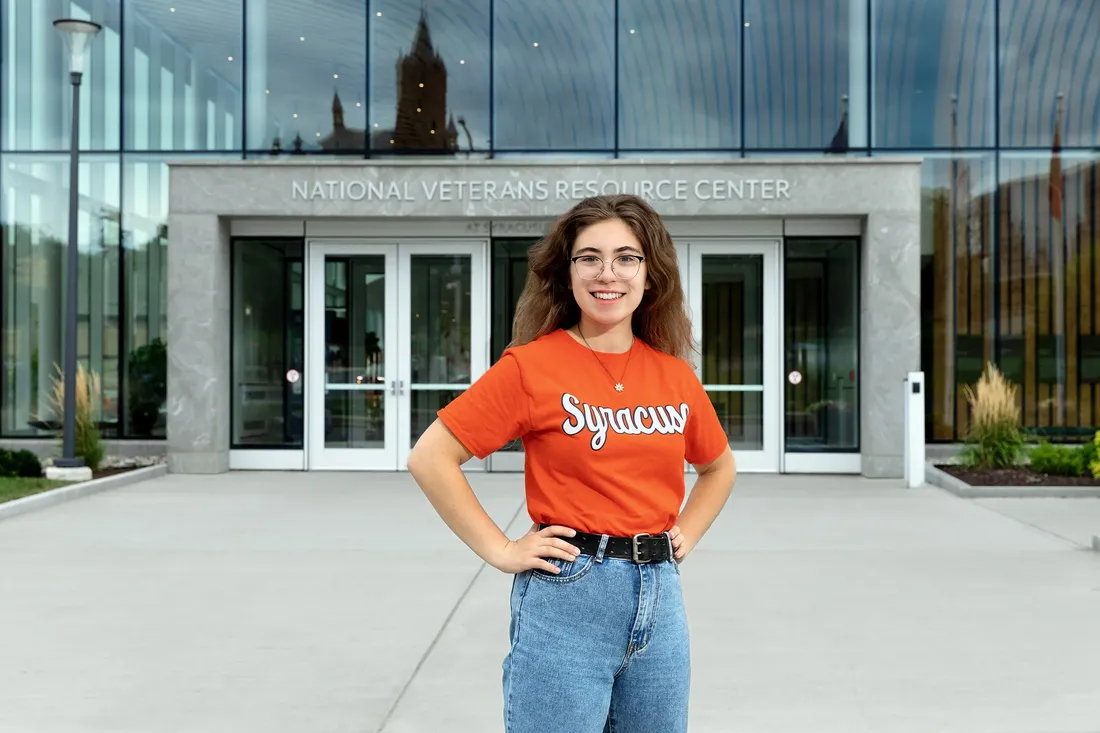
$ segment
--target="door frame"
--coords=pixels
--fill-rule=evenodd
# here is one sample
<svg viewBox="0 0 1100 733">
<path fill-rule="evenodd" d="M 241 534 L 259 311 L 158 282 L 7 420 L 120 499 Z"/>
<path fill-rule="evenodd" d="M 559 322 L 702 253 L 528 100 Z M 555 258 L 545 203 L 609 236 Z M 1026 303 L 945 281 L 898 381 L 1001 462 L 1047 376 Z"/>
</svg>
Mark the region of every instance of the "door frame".
<svg viewBox="0 0 1100 733">
<path fill-rule="evenodd" d="M 309 239 L 306 243 L 306 346 L 307 350 L 305 460 L 306 470 L 385 471 L 405 471 L 411 444 L 411 378 L 410 339 L 412 319 L 411 308 L 411 257 L 430 254 L 469 256 L 471 261 L 470 318 L 471 384 L 485 372 L 488 350 L 488 310 L 485 296 L 487 285 L 487 240 L 431 238 L 411 239 L 350 238 L 346 239 Z M 385 382 L 380 390 L 385 396 L 385 447 L 380 449 L 328 449 L 324 447 L 325 361 L 324 278 L 326 257 L 373 255 L 385 256 L 385 342 L 383 346 Z M 475 458 L 463 466 L 464 470 L 484 470 L 484 461 Z M 427 385 L 438 388 L 460 385 Z"/>
<path fill-rule="evenodd" d="M 734 450 L 739 473 L 778 473 L 783 471 L 783 418 L 782 351 L 783 347 L 782 240 L 769 238 L 691 237 L 676 242 L 678 261 L 687 304 L 691 314 L 694 338 L 701 346 L 702 320 L 696 317 L 694 303 L 701 298 L 702 272 L 698 264 L 704 255 L 757 255 L 763 258 L 763 293 L 762 314 L 763 362 L 762 449 L 758 451 Z M 700 362 L 695 368 L 696 376 L 702 380 L 702 366 Z M 732 388 L 724 391 L 757 391 Z"/>
<path fill-rule="evenodd" d="M 396 336 L 398 328 L 398 289 L 397 274 L 398 244 L 392 240 L 383 242 L 366 240 L 306 240 L 307 273 L 306 316 L 307 323 L 306 388 L 306 470 L 395 470 L 398 461 L 397 442 L 397 382 L 398 358 L 397 349 L 384 347 L 384 372 L 387 382 L 378 389 L 356 389 L 350 386 L 349 391 L 381 391 L 384 397 L 384 446 L 379 449 L 325 449 L 324 418 L 327 373 L 324 356 L 325 338 L 325 261 L 328 256 L 383 256 L 385 260 L 385 279 L 384 332 Z"/>
<path fill-rule="evenodd" d="M 850 451 L 787 451 L 786 421 L 786 397 L 788 369 L 786 350 L 787 333 L 786 328 L 785 295 L 781 294 L 779 304 L 780 324 L 781 416 L 781 472 L 791 474 L 810 474 L 823 475 L 827 474 L 862 475 L 862 450 Z M 856 262 L 856 276 L 857 286 L 855 310 L 857 327 L 856 342 L 859 351 L 858 372 L 862 381 L 862 308 L 861 274 L 862 262 L 861 257 L 863 242 L 857 230 L 855 235 L 847 234 L 837 235 L 837 239 L 852 236 L 858 240 Z M 785 261 L 785 248 L 780 256 L 780 283 L 785 292 L 786 282 Z M 817 221 L 812 231 L 819 232 L 823 229 Z M 858 401 L 862 413 L 862 393 Z M 862 426 L 860 425 L 860 445 L 862 445 Z M 861 419 L 857 416 L 857 425 Z"/>
<path fill-rule="evenodd" d="M 488 369 L 489 347 L 489 308 L 485 293 L 488 285 L 488 240 L 431 239 L 431 240 L 403 240 L 398 243 L 397 275 L 398 279 L 398 398 L 397 419 L 397 462 L 395 470 L 407 471 L 407 459 L 412 447 L 411 434 L 412 403 L 411 354 L 410 338 L 412 321 L 411 306 L 412 289 L 410 260 L 414 255 L 469 255 L 471 262 L 470 303 L 470 362 L 471 382 L 465 385 L 435 384 L 420 385 L 428 391 L 458 388 L 468 389 Z M 475 457 L 461 467 L 468 471 L 482 471 L 486 469 L 486 460 Z"/>
</svg>

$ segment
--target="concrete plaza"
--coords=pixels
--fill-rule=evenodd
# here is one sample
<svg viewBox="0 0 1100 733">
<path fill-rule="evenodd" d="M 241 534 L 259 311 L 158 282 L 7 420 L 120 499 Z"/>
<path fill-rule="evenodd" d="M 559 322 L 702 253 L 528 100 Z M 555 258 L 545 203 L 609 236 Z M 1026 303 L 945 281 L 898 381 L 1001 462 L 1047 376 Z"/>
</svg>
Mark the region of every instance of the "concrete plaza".
<svg viewBox="0 0 1100 733">
<path fill-rule="evenodd" d="M 507 650 L 509 577 L 483 566 L 440 522 L 407 474 L 233 474 L 213 476 L 171 475 L 0 522 L 0 731 L 7 733 L 428 733 L 501 731 L 500 664 Z M 962 500 L 932 487 L 905 491 L 898 482 L 842 477 L 741 476 L 728 509 L 682 569 L 693 637 L 692 732 L 836 733 L 1095 733 L 1100 730 L 1100 554 L 1086 548 L 1100 529 L 1100 500 Z M 513 538 L 529 527 L 518 475 L 472 476 L 482 504 Z"/>
</svg>

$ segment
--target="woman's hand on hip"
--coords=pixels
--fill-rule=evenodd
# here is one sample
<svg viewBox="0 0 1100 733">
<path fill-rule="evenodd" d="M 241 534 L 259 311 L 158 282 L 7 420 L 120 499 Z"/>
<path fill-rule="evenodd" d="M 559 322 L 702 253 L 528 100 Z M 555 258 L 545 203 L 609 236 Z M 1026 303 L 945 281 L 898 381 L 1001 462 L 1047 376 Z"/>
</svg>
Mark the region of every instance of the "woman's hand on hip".
<svg viewBox="0 0 1100 733">
<path fill-rule="evenodd" d="M 674 557 L 677 563 L 681 563 L 691 550 L 692 545 L 686 541 L 685 537 L 678 526 L 674 526 L 669 532 L 670 537 L 674 553 Z"/>
<path fill-rule="evenodd" d="M 572 562 L 579 554 L 579 549 L 559 537 L 573 537 L 577 533 L 572 529 L 556 525 L 547 527 L 540 531 L 536 531 L 534 526 L 527 534 L 517 540 L 509 541 L 500 551 L 490 564 L 505 573 L 516 574 L 531 569 L 539 569 L 556 575 L 560 572 L 559 568 L 542 558 L 554 558 Z"/>
</svg>

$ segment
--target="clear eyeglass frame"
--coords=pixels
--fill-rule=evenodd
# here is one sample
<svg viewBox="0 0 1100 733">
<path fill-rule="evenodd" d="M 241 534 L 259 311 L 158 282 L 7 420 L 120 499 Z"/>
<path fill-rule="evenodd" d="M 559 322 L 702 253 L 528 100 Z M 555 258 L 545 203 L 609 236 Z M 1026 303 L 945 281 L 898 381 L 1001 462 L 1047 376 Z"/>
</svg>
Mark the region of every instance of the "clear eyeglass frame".
<svg viewBox="0 0 1100 733">
<path fill-rule="evenodd" d="M 645 258 L 637 255 L 621 255 L 611 260 L 606 261 L 592 255 L 575 256 L 570 260 L 574 265 L 580 278 L 584 280 L 595 280 L 601 277 L 606 267 L 610 264 L 613 275 L 619 280 L 628 281 L 636 277 Z"/>
</svg>

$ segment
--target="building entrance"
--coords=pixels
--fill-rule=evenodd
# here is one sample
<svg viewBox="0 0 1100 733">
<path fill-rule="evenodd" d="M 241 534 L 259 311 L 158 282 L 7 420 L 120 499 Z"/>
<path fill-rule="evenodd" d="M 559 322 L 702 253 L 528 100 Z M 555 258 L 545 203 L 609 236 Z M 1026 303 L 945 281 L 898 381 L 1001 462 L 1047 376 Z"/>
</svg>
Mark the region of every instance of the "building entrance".
<svg viewBox="0 0 1100 733">
<path fill-rule="evenodd" d="M 515 308 L 526 279 L 528 249 L 536 240 L 328 239 L 246 240 L 234 244 L 232 366 L 232 468 L 330 470 L 404 470 L 407 454 L 439 410 L 479 378 L 510 341 Z M 694 357 L 696 371 L 717 412 L 743 472 L 860 472 L 859 237 L 750 239 L 698 237 L 675 241 L 682 281 L 699 351 Z M 523 444 L 518 439 L 484 460 L 470 460 L 466 469 L 517 472 L 524 468 Z"/>
<path fill-rule="evenodd" d="M 412 445 L 435 418 L 437 411 L 464 390 L 486 369 L 487 310 L 485 304 L 485 242 L 384 242 L 362 240 L 309 242 L 309 313 L 307 381 L 309 398 L 308 468 L 314 470 L 403 470 Z M 475 470 L 483 467 L 476 458 L 466 466 Z"/>
<path fill-rule="evenodd" d="M 166 424 L 169 470 L 185 473 L 220 472 L 231 468 L 402 470 L 411 447 L 443 406 L 486 372 L 510 339 L 512 315 L 526 276 L 525 251 L 572 202 L 605 185 L 650 192 L 677 248 L 698 343 L 697 373 L 718 412 L 743 471 L 857 472 L 876 478 L 901 476 L 905 433 L 900 407 L 903 376 L 919 367 L 920 161 L 839 159 L 827 161 L 605 162 L 523 165 L 514 161 L 428 162 L 365 161 L 362 165 L 250 160 L 239 164 L 173 162 L 169 221 L 174 240 L 187 246 L 168 248 L 168 329 L 180 341 L 168 365 Z M 470 469 L 522 470 L 522 444 L 500 450 Z"/>
</svg>

